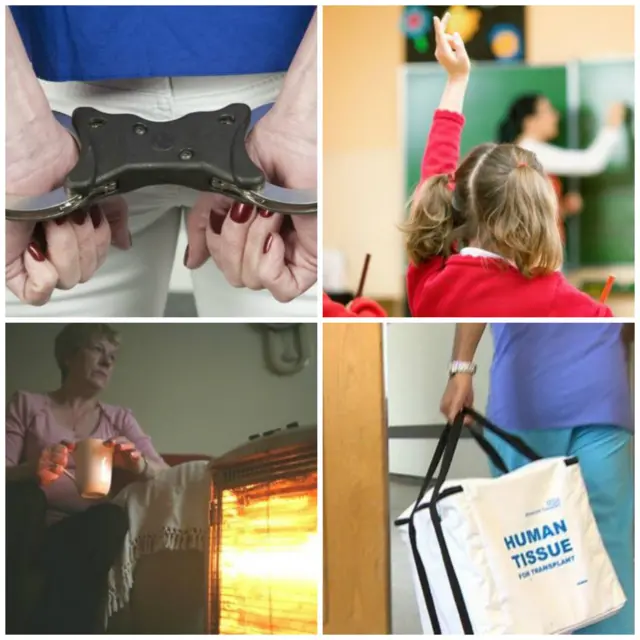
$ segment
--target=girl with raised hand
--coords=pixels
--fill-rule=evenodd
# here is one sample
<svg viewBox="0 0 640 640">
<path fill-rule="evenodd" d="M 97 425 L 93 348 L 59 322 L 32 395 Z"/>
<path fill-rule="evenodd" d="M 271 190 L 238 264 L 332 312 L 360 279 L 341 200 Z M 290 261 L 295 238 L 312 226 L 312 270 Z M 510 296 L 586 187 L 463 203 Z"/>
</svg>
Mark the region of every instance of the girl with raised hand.
<svg viewBox="0 0 640 640">
<path fill-rule="evenodd" d="M 421 170 L 421 181 L 412 198 L 409 219 L 403 226 L 410 262 L 407 279 L 409 305 L 413 316 L 432 317 L 589 317 L 612 316 L 611 311 L 571 285 L 559 271 L 562 263 L 562 244 L 557 225 L 557 198 L 553 187 L 534 153 L 512 144 L 483 144 L 472 149 L 459 166 L 460 142 L 464 121 L 462 111 L 470 70 L 470 62 L 460 35 L 445 34 L 448 14 L 441 20 L 434 18 L 437 60 L 448 74 L 448 80 L 429 135 Z"/>
</svg>

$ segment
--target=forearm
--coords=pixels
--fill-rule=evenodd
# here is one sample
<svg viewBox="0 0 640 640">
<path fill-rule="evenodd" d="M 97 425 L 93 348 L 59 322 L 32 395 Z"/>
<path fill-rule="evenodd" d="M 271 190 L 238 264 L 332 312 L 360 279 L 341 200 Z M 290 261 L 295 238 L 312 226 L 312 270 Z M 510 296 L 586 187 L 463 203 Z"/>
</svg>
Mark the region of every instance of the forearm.
<svg viewBox="0 0 640 640">
<path fill-rule="evenodd" d="M 468 77 L 462 77 L 458 78 L 449 78 L 443 92 L 439 106 L 439 109 L 462 114 L 463 112 L 464 99 L 468 84 Z"/>
<path fill-rule="evenodd" d="M 46 97 L 37 79 L 10 11 L 6 8 L 6 159 L 8 172 L 19 164 L 28 162 L 34 156 L 46 152 L 47 142 L 59 136 L 59 126 L 55 120 Z"/>
<path fill-rule="evenodd" d="M 486 323 L 458 323 L 456 326 L 452 358 L 453 361 L 471 362 L 474 360 L 478 345 L 483 335 L 486 328 Z"/>
<path fill-rule="evenodd" d="M 291 124 L 306 124 L 313 123 L 312 131 L 316 132 L 317 110 L 317 42 L 316 13 L 313 17 L 301 42 L 285 77 L 282 89 L 273 110 L 274 115 Z"/>
<path fill-rule="evenodd" d="M 17 482 L 36 481 L 36 472 L 33 464 L 27 462 L 17 465 L 6 466 L 6 478 L 7 482 Z"/>
</svg>

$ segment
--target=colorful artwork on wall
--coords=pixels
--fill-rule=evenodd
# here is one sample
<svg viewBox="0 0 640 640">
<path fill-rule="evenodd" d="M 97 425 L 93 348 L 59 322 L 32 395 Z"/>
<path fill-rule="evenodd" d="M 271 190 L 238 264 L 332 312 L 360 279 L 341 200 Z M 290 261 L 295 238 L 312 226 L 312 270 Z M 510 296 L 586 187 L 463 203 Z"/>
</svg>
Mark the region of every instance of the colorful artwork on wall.
<svg viewBox="0 0 640 640">
<path fill-rule="evenodd" d="M 433 34 L 433 16 L 441 17 L 448 10 L 451 16 L 448 28 L 449 33 L 459 32 L 473 61 L 518 62 L 524 60 L 525 50 L 525 6 L 410 6 L 404 8 L 401 25 L 401 29 L 405 37 L 405 59 L 407 63 L 433 62 L 435 45 Z"/>
</svg>

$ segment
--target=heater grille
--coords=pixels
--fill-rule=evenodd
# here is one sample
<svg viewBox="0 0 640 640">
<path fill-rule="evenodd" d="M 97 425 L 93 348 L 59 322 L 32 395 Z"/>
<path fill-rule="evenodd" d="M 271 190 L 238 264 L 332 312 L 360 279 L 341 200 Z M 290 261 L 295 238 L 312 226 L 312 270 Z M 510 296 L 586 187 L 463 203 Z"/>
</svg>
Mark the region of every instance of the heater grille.
<svg viewBox="0 0 640 640">
<path fill-rule="evenodd" d="M 209 625 L 211 633 L 232 634 L 317 634 L 317 595 L 319 546 L 317 531 L 317 450 L 315 436 L 308 440 L 236 458 L 226 459 L 213 473 L 209 592 Z"/>
</svg>

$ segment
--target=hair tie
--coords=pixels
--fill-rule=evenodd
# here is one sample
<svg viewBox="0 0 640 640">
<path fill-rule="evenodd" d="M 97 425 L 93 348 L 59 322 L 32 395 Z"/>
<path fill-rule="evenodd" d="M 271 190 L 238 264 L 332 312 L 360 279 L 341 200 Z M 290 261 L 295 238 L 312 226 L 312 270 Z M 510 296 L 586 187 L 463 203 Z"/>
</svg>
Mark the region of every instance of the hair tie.
<svg viewBox="0 0 640 640">
<path fill-rule="evenodd" d="M 447 187 L 452 193 L 455 189 L 455 177 L 453 173 L 449 173 L 447 176 L 448 181 L 447 183 Z"/>
<path fill-rule="evenodd" d="M 528 166 L 526 162 L 518 162 L 517 164 L 517 168 L 527 167 Z"/>
</svg>

